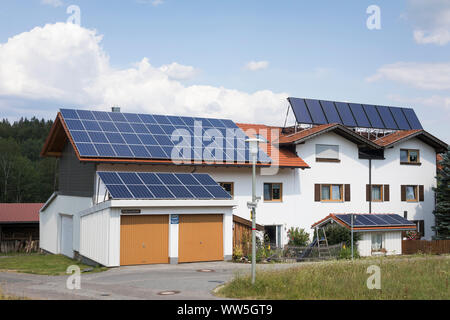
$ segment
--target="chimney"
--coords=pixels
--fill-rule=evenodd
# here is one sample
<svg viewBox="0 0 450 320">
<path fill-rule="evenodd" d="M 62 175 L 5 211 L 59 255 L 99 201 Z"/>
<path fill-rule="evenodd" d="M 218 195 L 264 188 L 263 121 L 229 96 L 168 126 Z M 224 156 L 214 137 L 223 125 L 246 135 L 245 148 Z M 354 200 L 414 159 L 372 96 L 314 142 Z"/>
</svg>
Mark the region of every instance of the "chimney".
<svg viewBox="0 0 450 320">
<path fill-rule="evenodd" d="M 116 106 L 114 106 L 111 108 L 112 112 L 115 112 L 120 113 L 120 107 Z"/>
</svg>

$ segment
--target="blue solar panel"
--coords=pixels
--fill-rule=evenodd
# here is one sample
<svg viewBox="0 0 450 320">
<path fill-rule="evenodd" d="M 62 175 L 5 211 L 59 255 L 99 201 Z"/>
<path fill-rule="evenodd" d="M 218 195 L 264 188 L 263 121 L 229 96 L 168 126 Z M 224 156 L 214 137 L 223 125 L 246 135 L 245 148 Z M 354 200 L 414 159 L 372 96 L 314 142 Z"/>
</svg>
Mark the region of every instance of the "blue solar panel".
<svg viewBox="0 0 450 320">
<path fill-rule="evenodd" d="M 295 116 L 297 120 L 297 122 L 302 123 L 313 123 L 313 122 L 310 115 L 306 105 L 304 99 L 294 98 L 291 97 L 287 99 L 290 103 L 292 107 Z"/>
<path fill-rule="evenodd" d="M 379 115 L 377 110 L 375 106 L 371 105 L 363 105 L 363 107 L 373 128 L 377 128 L 384 129 L 385 127 L 383 122 Z"/>
<path fill-rule="evenodd" d="M 342 120 L 342 123 L 346 126 L 356 127 L 357 125 L 353 116 L 347 103 L 337 102 L 335 104 L 338 112 L 339 112 L 340 115 Z"/>
<path fill-rule="evenodd" d="M 328 123 L 326 119 L 319 101 L 317 100 L 305 99 L 305 102 L 312 118 L 313 123 L 316 124 L 326 124 Z"/>
<path fill-rule="evenodd" d="M 423 129 L 423 128 L 413 109 L 407 108 L 403 108 L 402 110 L 411 127 L 411 129 Z"/>
<path fill-rule="evenodd" d="M 411 128 L 408 123 L 403 113 L 401 108 L 393 107 L 389 107 L 390 110 L 400 130 L 410 130 Z"/>
<path fill-rule="evenodd" d="M 249 161 L 248 151 L 249 145 L 243 142 L 247 137 L 243 131 L 237 127 L 235 123 L 229 120 L 156 115 L 81 110 L 61 109 L 61 113 L 78 150 L 83 152 L 82 156 L 98 156 L 103 157 L 171 159 L 172 155 L 176 159 L 202 159 L 204 149 L 208 147 L 221 148 L 243 148 L 230 153 L 241 156 L 240 161 Z M 186 148 L 186 141 L 196 149 L 182 154 L 173 151 L 174 144 Z M 208 160 L 222 161 L 225 150 L 213 150 Z M 258 155 L 258 161 L 270 163 L 271 159 L 261 150 Z M 231 141 L 225 144 L 224 138 L 229 136 L 232 128 Z M 210 139 L 205 138 L 210 131 L 214 133 Z M 203 126 L 198 129 L 193 127 L 195 123 Z M 193 137 L 194 131 L 199 137 Z M 86 144 L 78 146 L 79 143 Z"/>
<path fill-rule="evenodd" d="M 231 199 L 231 196 L 222 188 L 207 174 L 173 173 L 123 172 L 98 172 L 99 177 L 103 182 L 113 198 L 122 199 L 128 198 L 133 199 L 170 199 L 174 198 L 179 199 Z M 201 181 L 205 184 L 199 182 Z"/>
<path fill-rule="evenodd" d="M 362 127 L 369 128 L 371 127 L 371 125 L 365 113 L 361 104 L 348 103 L 351 110 L 356 121 L 358 127 Z"/>
<path fill-rule="evenodd" d="M 338 123 L 342 124 L 342 122 L 337 111 L 335 106 L 333 102 L 329 101 L 321 101 L 321 104 L 324 111 L 326 117 L 328 121 L 328 123 Z"/>
<path fill-rule="evenodd" d="M 378 227 L 401 226 L 414 226 L 414 223 L 396 214 L 353 214 L 353 225 L 356 227 Z M 337 214 L 336 217 L 340 220 L 344 222 L 349 226 L 351 225 L 351 214 Z"/>
<path fill-rule="evenodd" d="M 399 129 L 393 118 L 391 113 L 388 107 L 382 106 L 376 106 L 377 109 L 382 120 L 383 120 L 386 129 L 395 129 L 395 130 Z"/>
</svg>

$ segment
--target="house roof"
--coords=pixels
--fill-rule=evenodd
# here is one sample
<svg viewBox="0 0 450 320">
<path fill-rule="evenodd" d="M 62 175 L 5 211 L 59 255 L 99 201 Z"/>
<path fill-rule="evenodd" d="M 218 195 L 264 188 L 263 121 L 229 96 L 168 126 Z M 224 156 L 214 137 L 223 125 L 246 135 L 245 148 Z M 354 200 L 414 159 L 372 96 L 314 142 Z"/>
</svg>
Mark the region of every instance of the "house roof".
<svg viewBox="0 0 450 320">
<path fill-rule="evenodd" d="M 278 127 L 274 127 L 258 124 L 250 124 L 236 123 L 236 125 L 249 134 L 249 130 L 253 129 L 255 133 L 260 135 L 264 137 L 267 141 L 267 143 L 260 143 L 260 148 L 267 153 L 270 158 L 274 161 L 274 164 L 277 164 L 281 167 L 290 167 L 309 168 L 308 164 L 304 160 L 298 156 L 292 151 L 283 147 L 277 146 L 277 141 L 272 141 L 273 139 L 277 140 L 281 133 L 282 128 Z M 274 138 L 273 133 L 276 133 Z"/>
<path fill-rule="evenodd" d="M 430 145 L 435 148 L 437 152 L 443 152 L 448 149 L 448 145 L 434 136 L 422 129 L 418 130 L 403 130 L 394 132 L 383 137 L 378 138 L 374 142 L 378 145 L 384 148 L 390 147 L 396 144 L 413 138 L 417 138 Z"/>
<path fill-rule="evenodd" d="M 311 128 L 302 130 L 294 133 L 284 135 L 280 137 L 279 142 L 280 145 L 287 144 L 296 144 L 301 143 L 307 140 L 322 134 L 329 132 L 333 132 L 340 135 L 349 140 L 357 144 L 362 144 L 377 149 L 380 147 L 370 140 L 362 136 L 350 129 L 342 125 L 337 123 L 332 124 L 326 124 L 315 126 Z"/>
<path fill-rule="evenodd" d="M 127 163 L 156 164 L 174 165 L 174 163 L 170 160 L 144 159 L 105 158 L 82 157 L 78 151 L 75 143 L 72 138 L 68 128 L 60 112 L 59 111 L 41 152 L 41 156 L 49 156 L 60 157 L 66 143 L 69 142 L 72 146 L 78 159 L 83 162 Z M 310 168 L 303 160 L 290 150 L 279 148 L 270 143 L 265 146 L 261 145 L 262 149 L 266 152 L 279 167 L 302 168 Z M 203 165 L 224 166 L 251 167 L 252 164 L 248 162 L 236 162 L 232 163 L 226 162 L 222 163 L 218 163 L 210 161 L 191 161 L 183 165 Z M 264 130 L 276 128 L 281 133 L 281 128 L 265 126 L 266 125 L 240 124 L 235 124 L 240 128 L 244 130 L 253 129 L 258 133 L 264 135 Z M 273 164 L 267 163 L 259 163 L 255 164 L 259 167 L 268 167 Z M 275 159 L 278 151 L 279 158 Z"/>
<path fill-rule="evenodd" d="M 416 226 L 413 222 L 409 221 L 397 214 L 389 214 L 391 213 L 379 214 L 355 213 L 349 214 L 334 214 L 332 213 L 323 219 L 313 224 L 310 228 L 319 228 L 324 226 L 329 223 L 335 222 L 344 227 L 350 230 L 352 229 L 351 219 L 352 215 L 354 219 L 353 230 L 356 232 L 367 232 L 371 231 L 396 230 L 400 231 L 409 230 L 415 230 Z"/>
<path fill-rule="evenodd" d="M 45 204 L 41 203 L 0 203 L 0 223 L 28 222 L 39 222 L 39 212 L 40 208 Z"/>
</svg>

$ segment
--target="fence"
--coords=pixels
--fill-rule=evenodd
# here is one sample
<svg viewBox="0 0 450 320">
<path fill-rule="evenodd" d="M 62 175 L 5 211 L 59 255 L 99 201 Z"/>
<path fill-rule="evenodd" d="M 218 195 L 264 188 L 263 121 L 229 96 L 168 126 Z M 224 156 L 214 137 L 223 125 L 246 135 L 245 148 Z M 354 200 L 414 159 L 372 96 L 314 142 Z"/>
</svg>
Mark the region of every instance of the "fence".
<svg viewBox="0 0 450 320">
<path fill-rule="evenodd" d="M 324 246 L 320 248 L 316 246 L 310 247 L 286 246 L 283 250 L 278 250 L 271 258 L 272 260 L 286 262 L 312 261 L 322 260 L 326 260 L 335 259 L 339 257 L 340 252 L 342 248 L 342 244 L 337 244 L 335 245 L 331 245 L 327 247 Z"/>
<path fill-rule="evenodd" d="M 414 254 L 418 253 L 435 254 L 439 254 L 450 253 L 450 240 L 430 240 L 432 241 L 424 240 L 402 240 L 402 254 Z"/>
<path fill-rule="evenodd" d="M 17 240 L 11 240 L 7 241 L 0 241 L 0 253 L 13 253 L 22 252 L 27 253 L 38 252 L 40 251 L 39 246 L 39 241 L 37 240 L 23 240 L 25 241 Z"/>
</svg>

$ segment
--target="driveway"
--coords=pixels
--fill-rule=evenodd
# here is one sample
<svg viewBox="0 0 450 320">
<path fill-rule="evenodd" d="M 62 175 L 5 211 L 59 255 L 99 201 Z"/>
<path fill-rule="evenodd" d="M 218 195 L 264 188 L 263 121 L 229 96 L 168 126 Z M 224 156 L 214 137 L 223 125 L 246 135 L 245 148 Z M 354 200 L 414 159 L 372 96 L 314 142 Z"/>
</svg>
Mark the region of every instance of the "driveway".
<svg viewBox="0 0 450 320">
<path fill-rule="evenodd" d="M 10 272 L 0 272 L 0 286 L 5 294 L 36 299 L 172 299 L 219 299 L 212 294 L 212 290 L 221 284 L 232 279 L 235 274 L 250 274 L 250 264 L 238 264 L 224 261 L 218 262 L 190 263 L 175 265 L 156 265 L 132 266 L 113 268 L 104 272 L 81 275 L 81 290 L 70 290 L 65 287 L 68 276 L 47 276 Z M 281 269 L 298 266 L 296 262 L 295 264 L 280 264 L 258 265 L 257 270 L 268 269 Z M 178 293 L 171 295 L 160 295 L 165 291 L 177 291 Z"/>
</svg>

